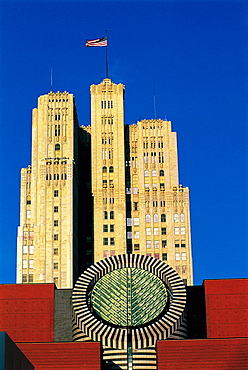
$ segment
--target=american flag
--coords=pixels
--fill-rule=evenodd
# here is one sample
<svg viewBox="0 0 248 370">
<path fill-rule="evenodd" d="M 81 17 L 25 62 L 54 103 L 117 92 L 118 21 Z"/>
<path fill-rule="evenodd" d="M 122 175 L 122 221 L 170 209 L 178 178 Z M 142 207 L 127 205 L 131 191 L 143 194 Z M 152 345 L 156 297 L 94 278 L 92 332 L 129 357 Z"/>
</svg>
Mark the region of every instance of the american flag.
<svg viewBox="0 0 248 370">
<path fill-rule="evenodd" d="M 88 47 L 100 47 L 107 46 L 107 38 L 105 35 L 105 37 L 92 40 L 86 40 L 86 42 L 85 46 Z"/>
</svg>

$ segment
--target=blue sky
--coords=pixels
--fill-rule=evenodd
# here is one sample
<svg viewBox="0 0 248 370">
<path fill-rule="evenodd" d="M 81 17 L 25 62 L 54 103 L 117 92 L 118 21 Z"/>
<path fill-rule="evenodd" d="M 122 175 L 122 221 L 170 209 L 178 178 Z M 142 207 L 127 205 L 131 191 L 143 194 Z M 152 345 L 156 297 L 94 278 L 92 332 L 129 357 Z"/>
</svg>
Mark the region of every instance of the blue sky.
<svg viewBox="0 0 248 370">
<path fill-rule="evenodd" d="M 20 169 L 30 164 L 31 144 L 31 111 L 37 104 L 38 96 L 50 92 L 50 72 L 53 67 L 53 91 L 68 91 L 75 95 L 80 125 L 88 125 L 90 121 L 89 86 L 100 82 L 105 76 L 105 48 L 84 48 L 85 40 L 104 36 L 107 28 L 109 40 L 109 73 L 114 82 L 126 85 L 125 104 L 125 123 L 130 124 L 145 118 L 154 118 L 154 91 L 156 98 L 156 114 L 159 118 L 171 120 L 173 128 L 178 134 L 180 183 L 191 188 L 191 218 L 195 284 L 201 284 L 204 279 L 248 277 L 248 256 L 247 137 L 247 3 L 243 1 L 98 1 L 44 1 L 0 1 L 0 70 L 1 74 L 0 91 L 0 164 L 1 168 L 0 199 L 0 283 L 15 283 L 16 235 L 19 219 L 19 178 Z"/>
</svg>

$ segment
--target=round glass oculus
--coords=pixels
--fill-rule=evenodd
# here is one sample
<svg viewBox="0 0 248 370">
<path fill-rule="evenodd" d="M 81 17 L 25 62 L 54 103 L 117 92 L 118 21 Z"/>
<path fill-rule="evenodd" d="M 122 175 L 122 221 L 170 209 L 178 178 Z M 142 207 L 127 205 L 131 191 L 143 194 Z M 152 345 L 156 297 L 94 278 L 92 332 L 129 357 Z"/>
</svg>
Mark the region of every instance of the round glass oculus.
<svg viewBox="0 0 248 370">
<path fill-rule="evenodd" d="M 151 272 L 142 269 L 129 267 L 115 270 L 104 275 L 95 285 L 92 291 L 91 298 L 92 305 L 97 314 L 103 319 L 112 324 L 125 327 L 137 326 L 149 322 L 158 316 L 165 308 L 168 297 L 168 293 L 164 284 L 160 279 Z"/>
</svg>

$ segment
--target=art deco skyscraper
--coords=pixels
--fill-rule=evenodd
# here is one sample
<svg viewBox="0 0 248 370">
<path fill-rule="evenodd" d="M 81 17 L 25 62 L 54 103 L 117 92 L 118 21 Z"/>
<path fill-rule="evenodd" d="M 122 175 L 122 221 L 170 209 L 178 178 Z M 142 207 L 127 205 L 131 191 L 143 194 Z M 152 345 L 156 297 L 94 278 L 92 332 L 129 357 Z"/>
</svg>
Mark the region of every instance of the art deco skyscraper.
<svg viewBox="0 0 248 370">
<path fill-rule="evenodd" d="M 21 170 L 21 198 L 20 225 L 18 229 L 17 270 L 17 283 L 55 283 L 60 288 L 72 288 L 75 280 L 78 276 L 77 262 L 78 254 L 78 224 L 77 220 L 78 194 L 77 178 L 78 144 L 78 124 L 73 95 L 66 92 L 62 93 L 50 93 L 38 98 L 38 108 L 33 110 L 32 123 L 32 165 Z"/>
<path fill-rule="evenodd" d="M 177 145 L 176 133 L 171 130 L 171 122 L 158 119 L 141 121 L 136 124 L 124 126 L 124 86 L 115 84 L 109 79 L 104 79 L 100 84 L 91 86 L 91 132 L 92 142 L 91 146 L 92 170 L 92 190 L 94 206 L 94 258 L 95 262 L 112 255 L 127 253 L 148 255 L 162 260 L 175 268 L 186 284 L 193 284 L 192 269 L 189 198 L 189 189 L 179 184 Z"/>
</svg>

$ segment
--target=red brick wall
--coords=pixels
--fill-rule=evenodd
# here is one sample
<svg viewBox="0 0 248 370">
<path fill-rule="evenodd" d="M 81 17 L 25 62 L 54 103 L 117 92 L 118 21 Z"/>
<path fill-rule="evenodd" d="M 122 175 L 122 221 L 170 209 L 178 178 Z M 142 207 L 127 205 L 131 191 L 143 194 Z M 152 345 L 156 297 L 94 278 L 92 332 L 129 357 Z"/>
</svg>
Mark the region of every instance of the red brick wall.
<svg viewBox="0 0 248 370">
<path fill-rule="evenodd" d="M 248 279 L 228 279 L 224 280 L 205 280 L 204 283 L 206 307 L 207 338 L 213 338 L 248 337 Z"/>
<path fill-rule="evenodd" d="M 11 338 L 14 342 L 50 342 L 54 340 L 54 284 L 12 284 L 10 285 L 0 285 L 0 331 L 5 331 Z"/>
<path fill-rule="evenodd" d="M 200 370 L 204 369 L 211 370 L 248 370 L 248 338 L 237 338 L 233 339 L 208 339 L 186 340 L 175 340 L 157 341 L 157 370 L 183 370 Z"/>
<path fill-rule="evenodd" d="M 18 343 L 16 344 L 34 366 L 36 370 L 46 370 L 50 369 L 57 370 L 63 369 L 70 370 L 101 370 L 101 346 L 99 342 L 70 342 L 68 343 Z"/>
</svg>

